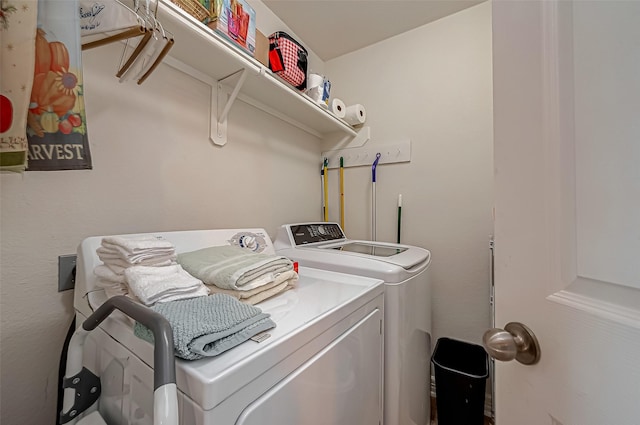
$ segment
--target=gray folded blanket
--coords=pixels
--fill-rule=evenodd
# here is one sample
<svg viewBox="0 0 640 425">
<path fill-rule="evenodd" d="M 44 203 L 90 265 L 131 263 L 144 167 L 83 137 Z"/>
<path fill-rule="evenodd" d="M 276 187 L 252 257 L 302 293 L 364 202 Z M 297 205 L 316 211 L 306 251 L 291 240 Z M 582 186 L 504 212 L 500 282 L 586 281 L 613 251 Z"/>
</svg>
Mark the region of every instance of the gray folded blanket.
<svg viewBox="0 0 640 425">
<path fill-rule="evenodd" d="M 257 253 L 252 251 L 234 246 L 215 246 L 177 255 L 177 261 L 186 271 L 206 284 L 218 286 L 220 288 L 234 290 L 250 290 L 272 282 L 279 274 L 293 269 L 293 263 L 287 257 Z"/>
<path fill-rule="evenodd" d="M 260 308 L 240 302 L 234 297 L 224 294 L 216 294 L 209 296 L 159 303 L 150 308 L 162 315 L 168 320 L 173 330 L 174 346 L 176 356 L 188 360 L 193 360 L 217 355 L 244 342 L 259 333 L 276 326 L 267 313 L 263 313 Z M 150 330 L 136 321 L 134 328 L 134 335 L 153 343 L 153 335 Z"/>
</svg>

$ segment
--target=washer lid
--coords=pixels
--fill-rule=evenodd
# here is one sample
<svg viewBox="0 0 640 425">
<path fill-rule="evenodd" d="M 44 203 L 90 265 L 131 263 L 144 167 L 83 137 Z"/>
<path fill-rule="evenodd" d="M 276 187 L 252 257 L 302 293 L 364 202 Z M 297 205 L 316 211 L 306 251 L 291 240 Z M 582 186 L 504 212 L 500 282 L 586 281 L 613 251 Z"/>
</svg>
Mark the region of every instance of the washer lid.
<svg viewBox="0 0 640 425">
<path fill-rule="evenodd" d="M 405 270 L 413 271 L 417 268 L 425 268 L 430 262 L 430 252 L 424 248 L 400 244 L 383 242 L 347 239 L 339 224 L 330 222 L 310 223 L 287 224 L 280 227 L 273 244 L 276 252 L 295 260 L 304 259 L 313 260 L 319 264 L 324 263 L 336 264 L 345 261 L 359 261 L 361 265 L 354 268 L 380 267 L 379 262 L 387 263 L 388 267 L 400 267 Z M 339 260 L 333 255 L 328 254 L 333 251 L 346 256 L 344 260 Z M 321 255 L 316 261 L 308 254 L 312 252 L 316 255 Z M 322 267 L 315 264 L 307 263 L 310 267 Z M 377 265 L 372 265 L 371 261 L 375 261 Z M 349 273 L 353 271 L 338 270 Z M 363 260 L 369 260 L 368 265 Z"/>
<path fill-rule="evenodd" d="M 430 261 L 430 252 L 422 248 L 400 244 L 358 240 L 348 240 L 339 242 L 322 244 L 313 247 L 323 250 L 333 250 L 345 255 L 362 258 L 366 258 L 399 266 L 407 270 L 414 268 Z"/>
</svg>

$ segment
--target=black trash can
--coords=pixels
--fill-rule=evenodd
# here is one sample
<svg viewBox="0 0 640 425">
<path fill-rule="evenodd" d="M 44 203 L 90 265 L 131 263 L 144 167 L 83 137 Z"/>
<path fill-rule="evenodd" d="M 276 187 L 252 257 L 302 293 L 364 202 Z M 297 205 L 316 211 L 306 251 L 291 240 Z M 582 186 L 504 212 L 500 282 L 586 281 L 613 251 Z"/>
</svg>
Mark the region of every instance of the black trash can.
<svg viewBox="0 0 640 425">
<path fill-rule="evenodd" d="M 438 425 L 484 425 L 484 410 L 486 379 L 489 375 L 488 357 L 483 347 L 473 344 L 448 338 L 439 338 L 432 356 L 435 371 L 436 399 Z"/>
</svg>

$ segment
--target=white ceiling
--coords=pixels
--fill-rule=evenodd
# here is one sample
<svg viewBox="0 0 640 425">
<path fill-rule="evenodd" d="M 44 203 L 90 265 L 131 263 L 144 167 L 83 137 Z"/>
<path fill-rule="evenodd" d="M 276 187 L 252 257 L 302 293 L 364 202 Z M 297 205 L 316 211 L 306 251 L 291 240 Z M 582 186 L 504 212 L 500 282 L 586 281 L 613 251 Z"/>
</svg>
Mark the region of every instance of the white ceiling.
<svg viewBox="0 0 640 425">
<path fill-rule="evenodd" d="M 485 0 L 305 0 L 263 0 L 264 4 L 274 12 L 303 42 L 305 46 L 313 51 L 324 61 L 343 55 L 420 26 L 480 3 Z"/>
</svg>

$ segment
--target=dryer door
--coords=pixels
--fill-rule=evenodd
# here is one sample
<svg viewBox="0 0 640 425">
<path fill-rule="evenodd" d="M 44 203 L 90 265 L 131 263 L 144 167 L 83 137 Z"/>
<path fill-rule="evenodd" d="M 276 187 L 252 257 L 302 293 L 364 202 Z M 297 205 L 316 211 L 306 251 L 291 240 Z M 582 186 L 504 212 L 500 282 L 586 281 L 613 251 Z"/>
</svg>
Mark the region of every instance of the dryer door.
<svg viewBox="0 0 640 425">
<path fill-rule="evenodd" d="M 320 352 L 246 408 L 235 425 L 260 425 L 269 424 L 292 425 L 298 424 L 313 425 L 340 424 L 378 425 L 382 420 L 382 407 L 383 337 L 380 327 L 383 313 L 377 308 Z"/>
</svg>

